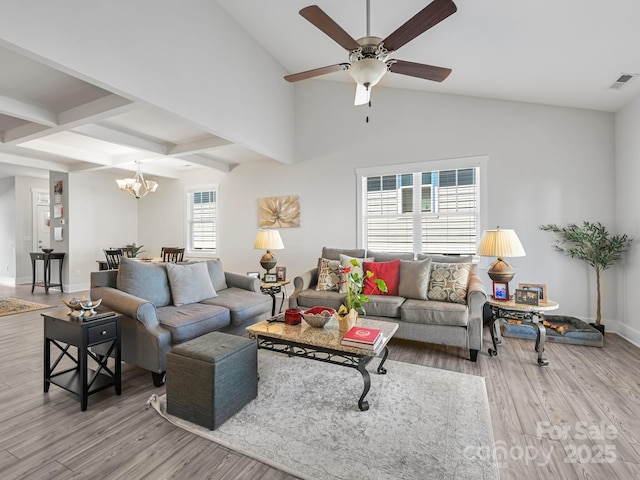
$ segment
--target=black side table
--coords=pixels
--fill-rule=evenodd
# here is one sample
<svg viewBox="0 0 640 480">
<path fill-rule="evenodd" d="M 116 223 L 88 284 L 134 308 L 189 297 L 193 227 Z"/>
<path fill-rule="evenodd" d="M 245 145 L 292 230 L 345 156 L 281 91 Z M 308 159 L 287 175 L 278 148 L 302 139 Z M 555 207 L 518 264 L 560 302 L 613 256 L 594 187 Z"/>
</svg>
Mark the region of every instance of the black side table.
<svg viewBox="0 0 640 480">
<path fill-rule="evenodd" d="M 285 290 L 282 288 L 290 283 L 290 281 L 286 281 L 270 282 L 261 281 L 261 292 L 264 294 L 270 295 L 272 299 L 272 311 L 271 316 L 275 316 L 276 304 L 276 294 L 282 293 L 282 299 L 280 307 L 281 312 L 284 303 L 285 297 Z"/>
<path fill-rule="evenodd" d="M 48 392 L 50 385 L 53 384 L 79 396 L 81 404 L 81 411 L 86 411 L 88 402 L 88 396 L 113 385 L 118 396 L 121 392 L 121 314 L 98 309 L 95 319 L 89 318 L 85 321 L 68 315 L 68 310 L 59 310 L 42 314 L 44 321 L 44 392 Z M 105 356 L 94 354 L 88 347 L 107 343 L 108 352 Z M 61 361 L 65 357 L 71 359 L 74 364 L 71 368 L 55 371 Z M 61 352 L 51 365 L 51 347 L 52 343 Z M 108 359 L 113 354 L 115 358 L 115 368 L 108 367 Z M 95 370 L 88 368 L 89 359 L 93 359 L 98 364 Z M 75 357 L 69 352 L 71 346 L 76 347 L 78 353 Z"/>
<path fill-rule="evenodd" d="M 63 293 L 62 278 L 63 263 L 65 255 L 65 252 L 52 252 L 48 253 L 40 252 L 31 252 L 30 254 L 32 266 L 32 288 L 31 292 L 33 293 L 35 286 L 43 286 L 47 295 L 50 287 L 59 287 Z M 59 283 L 51 284 L 51 260 L 58 260 L 59 266 Z M 43 276 L 43 282 L 36 282 L 36 261 L 43 261 L 44 265 Z"/>
</svg>

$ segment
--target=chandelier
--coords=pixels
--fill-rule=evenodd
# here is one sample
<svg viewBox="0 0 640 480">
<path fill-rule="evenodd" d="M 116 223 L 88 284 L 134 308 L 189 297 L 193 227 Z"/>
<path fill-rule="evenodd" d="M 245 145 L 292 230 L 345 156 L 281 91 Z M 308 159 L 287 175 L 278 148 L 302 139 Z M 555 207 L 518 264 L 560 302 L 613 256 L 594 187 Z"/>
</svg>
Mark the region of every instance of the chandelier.
<svg viewBox="0 0 640 480">
<path fill-rule="evenodd" d="M 140 161 L 136 161 L 137 170 L 135 175 L 133 178 L 117 179 L 116 181 L 120 189 L 126 191 L 132 195 L 137 199 L 144 197 L 149 193 L 152 193 L 156 191 L 158 187 L 158 183 L 154 181 L 145 180 L 140 167 Z"/>
</svg>

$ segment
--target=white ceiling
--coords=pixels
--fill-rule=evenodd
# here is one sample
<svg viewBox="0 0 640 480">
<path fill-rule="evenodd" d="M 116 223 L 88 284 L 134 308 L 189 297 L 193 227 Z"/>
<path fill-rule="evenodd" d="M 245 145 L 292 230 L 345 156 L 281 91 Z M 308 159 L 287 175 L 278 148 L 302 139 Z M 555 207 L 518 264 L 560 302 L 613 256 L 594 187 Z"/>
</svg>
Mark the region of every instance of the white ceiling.
<svg viewBox="0 0 640 480">
<path fill-rule="evenodd" d="M 640 93 L 640 79 L 636 79 L 620 90 L 608 88 L 622 73 L 640 73 L 640 1 L 560 0 L 515 1 L 511 0 L 454 0 L 459 11 L 392 54 L 394 58 L 452 68 L 452 74 L 441 84 L 388 72 L 371 94 L 374 103 L 376 88 L 392 87 L 616 112 Z M 134 169 L 134 162 L 141 159 L 145 173 L 176 178 L 187 166 L 215 168 L 226 172 L 241 162 L 258 161 L 265 157 L 217 137 L 184 119 L 146 104 L 129 100 L 0 47 L 0 139 L 0 178 L 17 174 L 47 177 L 48 170 L 73 171 L 92 169 Z M 297 13 L 311 3 L 306 0 L 216 0 L 219 4 L 285 68 L 288 74 L 348 61 L 347 52 Z M 424 7 L 428 0 L 371 0 L 371 34 L 384 38 Z M 319 0 L 315 3 L 355 39 L 366 34 L 366 0 Z M 320 77 L 329 81 L 354 82 L 346 71 Z"/>
</svg>

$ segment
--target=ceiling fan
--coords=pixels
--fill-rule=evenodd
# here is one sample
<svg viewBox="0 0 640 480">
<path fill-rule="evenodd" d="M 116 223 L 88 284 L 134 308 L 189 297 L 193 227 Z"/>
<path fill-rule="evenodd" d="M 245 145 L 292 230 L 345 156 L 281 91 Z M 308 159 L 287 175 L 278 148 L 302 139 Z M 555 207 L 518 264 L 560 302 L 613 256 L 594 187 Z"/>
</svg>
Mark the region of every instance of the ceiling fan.
<svg viewBox="0 0 640 480">
<path fill-rule="evenodd" d="M 354 105 L 361 105 L 369 102 L 371 88 L 378 83 L 387 71 L 439 82 L 443 81 L 451 73 L 451 69 L 389 58 L 393 52 L 457 11 L 457 7 L 452 0 L 435 0 L 428 5 L 384 39 L 370 35 L 370 0 L 366 0 L 367 16 L 366 36 L 355 40 L 334 21 L 317 5 L 308 6 L 299 11 L 300 15 L 311 23 L 349 52 L 349 61 L 285 76 L 285 81 L 296 82 L 347 69 L 357 84 Z"/>
</svg>

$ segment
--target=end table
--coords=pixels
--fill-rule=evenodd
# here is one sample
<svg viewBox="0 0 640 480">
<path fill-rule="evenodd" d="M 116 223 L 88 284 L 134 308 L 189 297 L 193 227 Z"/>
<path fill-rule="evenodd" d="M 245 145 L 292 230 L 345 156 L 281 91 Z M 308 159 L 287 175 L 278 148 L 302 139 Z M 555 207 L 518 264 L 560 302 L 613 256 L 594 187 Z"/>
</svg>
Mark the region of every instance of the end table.
<svg viewBox="0 0 640 480">
<path fill-rule="evenodd" d="M 276 304 L 276 294 L 282 293 L 282 299 L 280 307 L 281 312 L 284 303 L 285 297 L 285 290 L 282 288 L 291 282 L 286 280 L 282 281 L 272 282 L 266 282 L 262 280 L 261 283 L 261 292 L 264 294 L 270 295 L 272 299 L 272 311 L 271 316 L 275 316 Z"/>
<path fill-rule="evenodd" d="M 113 386 L 117 395 L 121 394 L 121 314 L 98 309 L 95 315 L 85 320 L 68 315 L 68 309 L 42 313 L 44 320 L 44 392 L 48 392 L 51 383 L 79 396 L 82 411 L 87 410 L 88 396 L 101 390 Z M 104 356 L 93 353 L 88 347 L 106 344 L 109 351 Z M 73 367 L 55 371 L 64 357 L 71 359 L 74 363 Z M 51 363 L 51 345 L 56 347 L 60 352 L 55 361 Z M 88 359 L 92 359 L 98 364 L 95 370 L 88 368 Z M 111 368 L 107 365 L 111 353 L 115 358 L 115 367 Z M 75 358 L 69 350 L 72 345 L 77 348 L 77 354 Z"/>
</svg>

